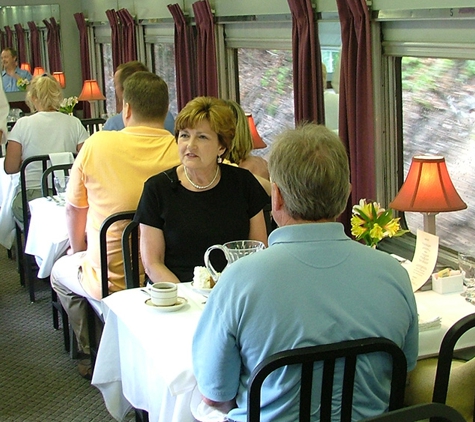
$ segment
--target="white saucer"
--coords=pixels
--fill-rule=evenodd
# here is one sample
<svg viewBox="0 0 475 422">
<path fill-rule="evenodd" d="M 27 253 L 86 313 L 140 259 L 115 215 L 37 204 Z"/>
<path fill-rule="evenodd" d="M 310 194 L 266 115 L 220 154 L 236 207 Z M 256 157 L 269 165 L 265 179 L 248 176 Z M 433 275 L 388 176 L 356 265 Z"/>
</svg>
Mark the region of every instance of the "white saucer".
<svg viewBox="0 0 475 422">
<path fill-rule="evenodd" d="M 209 294 L 212 290 L 212 288 L 199 288 L 194 286 L 192 281 L 191 284 L 192 289 L 200 293 L 207 293 Z"/>
<path fill-rule="evenodd" d="M 178 310 L 182 308 L 187 302 L 186 298 L 181 297 L 177 297 L 177 301 L 174 305 L 170 306 L 157 306 L 152 303 L 151 298 L 145 300 L 145 304 L 150 307 L 156 309 L 157 311 L 164 312 L 173 312 Z"/>
</svg>

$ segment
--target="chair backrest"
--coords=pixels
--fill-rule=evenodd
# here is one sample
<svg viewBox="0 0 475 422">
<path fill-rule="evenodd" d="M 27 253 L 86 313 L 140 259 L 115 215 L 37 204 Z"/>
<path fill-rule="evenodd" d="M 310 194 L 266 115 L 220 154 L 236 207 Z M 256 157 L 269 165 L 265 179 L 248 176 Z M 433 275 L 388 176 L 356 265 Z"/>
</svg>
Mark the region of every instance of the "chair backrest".
<svg viewBox="0 0 475 422">
<path fill-rule="evenodd" d="M 252 372 L 248 386 L 248 422 L 260 422 L 261 387 L 268 375 L 279 368 L 290 365 L 301 365 L 300 410 L 300 422 L 310 421 L 314 362 L 323 362 L 322 380 L 316 381 L 321 384 L 320 413 L 320 421 L 331 421 L 332 413 L 333 389 L 336 359 L 344 359 L 344 369 L 342 389 L 342 397 L 340 409 L 342 422 L 351 421 L 353 405 L 353 392 L 357 360 L 359 355 L 377 352 L 384 352 L 392 356 L 392 368 L 391 389 L 388 407 L 392 411 L 403 406 L 407 369 L 407 362 L 403 352 L 393 341 L 383 338 L 365 338 L 324 345 L 314 346 L 283 351 L 270 356 L 262 361 Z"/>
<path fill-rule="evenodd" d="M 132 221 L 125 227 L 122 236 L 122 249 L 124 266 L 126 289 L 140 287 L 140 274 L 139 241 L 139 223 Z"/>
<path fill-rule="evenodd" d="M 48 167 L 43 173 L 41 181 L 41 185 L 42 193 L 43 197 L 46 197 L 50 195 L 50 191 L 52 190 L 54 194 L 57 194 L 52 178 L 51 174 L 58 171 L 63 171 L 64 176 L 69 176 L 69 171 L 72 167 L 72 163 L 67 164 L 56 165 Z"/>
<path fill-rule="evenodd" d="M 102 296 L 107 297 L 109 293 L 108 272 L 108 261 L 107 238 L 107 232 L 111 225 L 119 221 L 124 220 L 133 220 L 136 211 L 125 211 L 112 214 L 104 220 L 100 228 L 99 238 L 100 244 L 100 258 L 101 274 Z"/>
<path fill-rule="evenodd" d="M 101 118 L 89 118 L 87 119 L 81 119 L 81 122 L 86 129 L 89 133 L 91 135 L 92 135 L 96 132 L 102 130 L 103 125 L 105 124 L 106 120 Z"/>
<path fill-rule="evenodd" d="M 29 209 L 27 196 L 26 177 L 26 172 L 28 165 L 34 162 L 40 162 L 42 165 L 42 169 L 43 173 L 48 167 L 49 155 L 38 155 L 26 158 L 22 163 L 20 169 L 20 183 L 22 207 L 23 219 L 23 228 L 25 243 L 27 238 L 29 225 Z"/>
<path fill-rule="evenodd" d="M 475 313 L 464 317 L 454 324 L 446 333 L 440 345 L 437 367 L 432 402 L 445 403 L 447 396 L 448 387 L 451 368 L 455 346 L 460 337 L 466 332 L 475 326 Z"/>
<path fill-rule="evenodd" d="M 413 422 L 425 420 L 432 418 L 438 418 L 436 419 L 430 419 L 439 421 L 442 420 L 449 422 L 465 422 L 464 417 L 457 411 L 453 408 L 444 404 L 438 403 L 424 403 L 388 412 L 378 416 L 362 420 L 361 422 Z"/>
</svg>

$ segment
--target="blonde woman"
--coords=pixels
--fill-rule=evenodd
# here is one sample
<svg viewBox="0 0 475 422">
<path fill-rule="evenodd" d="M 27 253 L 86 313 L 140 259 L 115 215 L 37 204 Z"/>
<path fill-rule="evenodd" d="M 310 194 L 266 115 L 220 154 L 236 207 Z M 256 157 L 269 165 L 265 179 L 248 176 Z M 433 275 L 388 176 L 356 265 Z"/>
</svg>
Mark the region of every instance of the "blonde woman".
<svg viewBox="0 0 475 422">
<path fill-rule="evenodd" d="M 19 119 L 9 135 L 4 165 L 4 169 L 7 174 L 11 174 L 19 172 L 22 162 L 28 157 L 60 152 L 68 152 L 75 153 L 79 151 L 83 143 L 89 136 L 78 118 L 58 112 L 63 97 L 60 85 L 51 75 L 44 74 L 34 78 L 29 85 L 26 100 L 33 114 Z M 27 168 L 26 177 L 27 195 L 28 201 L 41 196 L 41 178 L 42 172 L 41 163 L 32 163 Z M 22 212 L 21 196 L 19 192 L 14 199 L 12 205 L 13 215 L 21 221 L 23 220 Z"/>
<path fill-rule="evenodd" d="M 270 195 L 270 186 L 267 162 L 264 158 L 250 154 L 253 148 L 253 142 L 247 118 L 243 110 L 239 104 L 232 100 L 226 100 L 227 105 L 231 108 L 236 122 L 236 132 L 230 149 L 228 158 L 229 162 L 237 165 L 250 171 L 259 181 L 268 194 Z"/>
</svg>

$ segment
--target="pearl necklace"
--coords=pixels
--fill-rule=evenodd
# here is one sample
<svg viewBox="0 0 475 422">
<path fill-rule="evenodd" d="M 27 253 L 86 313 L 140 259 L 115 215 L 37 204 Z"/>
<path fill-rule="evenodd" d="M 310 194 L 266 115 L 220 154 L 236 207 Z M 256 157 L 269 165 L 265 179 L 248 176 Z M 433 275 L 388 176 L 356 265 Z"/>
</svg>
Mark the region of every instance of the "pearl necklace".
<svg viewBox="0 0 475 422">
<path fill-rule="evenodd" d="M 219 166 L 217 166 L 217 169 L 215 174 L 214 177 L 210 183 L 204 186 L 201 186 L 194 183 L 190 178 L 187 172 L 187 170 L 186 166 L 183 166 L 185 176 L 191 185 L 195 188 L 201 190 L 206 189 L 213 185 L 213 184 L 216 180 L 217 177 L 219 173 Z"/>
</svg>

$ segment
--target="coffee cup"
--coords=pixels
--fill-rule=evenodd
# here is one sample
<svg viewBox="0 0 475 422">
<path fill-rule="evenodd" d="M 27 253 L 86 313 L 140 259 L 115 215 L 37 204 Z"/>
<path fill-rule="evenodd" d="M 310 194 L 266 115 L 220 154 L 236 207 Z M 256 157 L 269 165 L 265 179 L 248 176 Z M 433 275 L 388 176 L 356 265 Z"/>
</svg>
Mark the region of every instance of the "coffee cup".
<svg viewBox="0 0 475 422">
<path fill-rule="evenodd" d="M 152 303 L 156 306 L 172 306 L 176 304 L 177 300 L 177 284 L 170 282 L 159 282 L 153 284 L 150 289 L 150 294 Z"/>
</svg>

